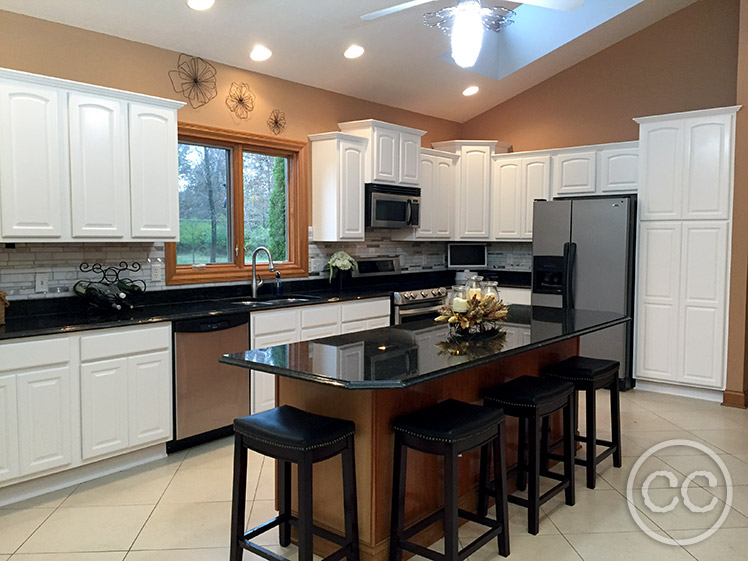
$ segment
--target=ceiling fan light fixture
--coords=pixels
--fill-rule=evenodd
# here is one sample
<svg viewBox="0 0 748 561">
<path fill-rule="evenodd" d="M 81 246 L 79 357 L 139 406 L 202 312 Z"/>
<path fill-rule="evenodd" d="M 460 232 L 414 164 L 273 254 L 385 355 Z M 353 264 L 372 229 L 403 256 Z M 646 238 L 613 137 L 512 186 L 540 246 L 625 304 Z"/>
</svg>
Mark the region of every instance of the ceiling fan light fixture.
<svg viewBox="0 0 748 561">
<path fill-rule="evenodd" d="M 483 34 L 483 26 L 480 1 L 476 0 L 462 0 L 455 8 L 454 20 L 450 39 L 453 59 L 461 68 L 468 68 L 474 65 L 481 50 Z"/>
<path fill-rule="evenodd" d="M 475 85 L 472 85 L 463 90 L 462 95 L 466 96 L 467 97 L 472 96 L 478 93 L 479 91 L 479 87 Z"/>
<path fill-rule="evenodd" d="M 187 5 L 192 9 L 198 11 L 202 11 L 210 9 L 214 4 L 216 0 L 187 0 Z"/>
<path fill-rule="evenodd" d="M 358 58 L 363 55 L 365 50 L 362 46 L 355 44 L 351 44 L 344 52 L 344 57 L 348 59 L 354 59 Z"/>
<path fill-rule="evenodd" d="M 250 59 L 256 62 L 260 62 L 268 60 L 272 55 L 272 51 L 263 45 L 258 44 L 255 45 L 250 53 Z"/>
</svg>

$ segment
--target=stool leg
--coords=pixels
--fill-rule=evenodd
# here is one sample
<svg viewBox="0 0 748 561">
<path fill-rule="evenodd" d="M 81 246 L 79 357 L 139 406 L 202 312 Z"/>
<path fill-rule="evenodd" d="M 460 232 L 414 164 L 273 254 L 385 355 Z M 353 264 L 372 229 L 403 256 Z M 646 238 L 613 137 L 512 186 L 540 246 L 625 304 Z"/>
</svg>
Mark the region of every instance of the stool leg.
<svg viewBox="0 0 748 561">
<path fill-rule="evenodd" d="M 405 492 L 406 482 L 407 453 L 407 449 L 402 443 L 400 435 L 396 431 L 394 441 L 394 453 L 393 476 L 391 509 L 392 507 L 391 521 L 389 561 L 401 561 L 402 557 L 402 551 L 400 544 L 402 537 L 404 522 Z"/>
<path fill-rule="evenodd" d="M 565 490 L 566 505 L 573 506 L 575 503 L 575 458 L 576 448 L 575 443 L 576 421 L 576 391 L 570 396 L 566 406 L 563 408 L 563 436 L 564 464 L 564 477 L 569 480 L 569 485 Z"/>
<path fill-rule="evenodd" d="M 589 489 L 594 489 L 596 485 L 596 447 L 596 392 L 592 387 L 586 390 L 586 436 L 587 440 L 586 445 L 586 484 Z"/>
<path fill-rule="evenodd" d="M 298 463 L 298 561 L 312 561 L 313 557 L 313 492 L 312 463 L 310 459 L 304 459 Z"/>
<path fill-rule="evenodd" d="M 528 425 L 529 441 L 527 446 L 529 459 L 528 466 L 528 533 L 535 535 L 539 533 L 539 519 L 540 507 L 539 503 L 540 485 L 540 427 L 538 417 L 534 415 L 528 418 Z"/>
<path fill-rule="evenodd" d="M 458 553 L 459 549 L 458 536 L 458 474 L 457 463 L 458 457 L 452 446 L 448 446 L 444 455 L 444 495 L 445 499 L 444 516 L 444 557 L 445 561 L 458 561 Z"/>
<path fill-rule="evenodd" d="M 544 416 L 541 421 L 540 451 L 541 469 L 541 473 L 546 474 L 549 472 L 549 459 L 548 455 L 550 451 L 549 448 L 549 439 L 551 427 L 550 422 L 552 417 L 548 416 Z"/>
<path fill-rule="evenodd" d="M 477 508 L 477 513 L 481 516 L 486 516 L 488 508 L 488 504 L 489 470 L 491 458 L 490 450 L 491 450 L 490 444 L 481 446 L 479 470 L 479 482 Z"/>
<path fill-rule="evenodd" d="M 240 545 L 244 539 L 245 519 L 247 459 L 247 449 L 244 447 L 241 435 L 235 434 L 233 478 L 232 505 L 231 537 L 230 554 L 230 561 L 241 561 L 244 549 Z"/>
<path fill-rule="evenodd" d="M 277 460 L 277 473 L 278 491 L 279 515 L 283 515 L 290 516 L 291 512 L 291 463 L 287 461 Z M 285 547 L 290 544 L 290 522 L 286 522 L 279 525 L 279 542 L 281 546 Z"/>
<path fill-rule="evenodd" d="M 357 500 L 355 462 L 354 437 L 350 435 L 347 440 L 347 447 L 343 450 L 342 457 L 344 502 L 345 518 L 345 532 L 346 538 L 350 540 L 350 553 L 347 557 L 348 561 L 359 561 L 359 544 L 358 523 Z"/>
<path fill-rule="evenodd" d="M 497 519 L 500 523 L 501 527 L 501 533 L 497 536 L 499 555 L 506 557 L 510 555 L 509 535 L 508 512 L 507 487 L 506 478 L 506 463 L 504 443 L 504 436 L 503 421 L 498 425 L 498 434 L 493 443 L 494 455 L 495 505 Z"/>
<path fill-rule="evenodd" d="M 518 420 L 518 441 L 517 464 L 516 485 L 517 491 L 524 491 L 526 487 L 527 466 L 526 459 L 526 450 L 527 446 L 526 439 L 526 419 L 521 417 Z"/>
<path fill-rule="evenodd" d="M 614 467 L 619 468 L 622 466 L 621 447 L 621 434 L 620 411 L 620 401 L 618 379 L 616 375 L 610 387 L 611 430 L 612 434 L 611 439 L 615 448 L 613 455 L 613 461 Z"/>
</svg>

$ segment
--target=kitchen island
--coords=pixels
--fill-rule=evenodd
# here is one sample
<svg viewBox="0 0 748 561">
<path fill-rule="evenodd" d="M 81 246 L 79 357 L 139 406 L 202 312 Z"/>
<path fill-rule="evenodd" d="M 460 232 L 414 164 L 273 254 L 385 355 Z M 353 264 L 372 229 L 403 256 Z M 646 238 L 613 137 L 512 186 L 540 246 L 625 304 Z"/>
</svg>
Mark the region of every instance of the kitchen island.
<svg viewBox="0 0 748 561">
<path fill-rule="evenodd" d="M 361 554 L 364 561 L 385 561 L 388 551 L 393 449 L 392 419 L 399 415 L 420 409 L 450 397 L 469 402 L 480 402 L 481 390 L 524 374 L 537 375 L 543 366 L 578 354 L 578 337 L 630 321 L 628 317 L 615 313 L 512 305 L 507 321 L 497 336 L 462 344 L 449 341 L 449 327 L 430 320 L 222 356 L 221 362 L 276 375 L 277 405 L 289 404 L 311 412 L 353 420 L 356 425 L 356 463 Z M 443 502 L 440 491 L 441 467 L 435 457 L 413 452 L 408 457 L 406 525 L 437 510 Z M 339 457 L 315 465 L 314 494 L 314 522 L 323 527 L 340 531 L 344 525 Z M 460 468 L 460 502 L 462 507 L 473 508 L 478 470 L 478 451 L 462 456 Z M 516 460 L 516 424 L 507 418 L 507 460 L 512 465 Z M 441 536 L 441 524 L 435 524 L 419 535 L 425 545 Z M 321 542 L 315 543 L 315 551 L 323 556 L 330 553 L 333 547 Z"/>
</svg>

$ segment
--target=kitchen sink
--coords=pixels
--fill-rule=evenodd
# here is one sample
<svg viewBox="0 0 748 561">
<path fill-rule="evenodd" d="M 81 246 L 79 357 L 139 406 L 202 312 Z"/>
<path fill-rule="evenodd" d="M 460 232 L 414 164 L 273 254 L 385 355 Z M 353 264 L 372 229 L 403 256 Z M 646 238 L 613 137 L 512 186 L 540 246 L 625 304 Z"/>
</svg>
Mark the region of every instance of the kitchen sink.
<svg viewBox="0 0 748 561">
<path fill-rule="evenodd" d="M 281 297 L 269 299 L 257 300 L 244 298 L 240 300 L 233 301 L 231 304 L 249 306 L 268 306 L 289 304 L 302 303 L 313 301 L 322 299 L 320 297 L 304 296 L 291 296 L 287 297 Z"/>
</svg>

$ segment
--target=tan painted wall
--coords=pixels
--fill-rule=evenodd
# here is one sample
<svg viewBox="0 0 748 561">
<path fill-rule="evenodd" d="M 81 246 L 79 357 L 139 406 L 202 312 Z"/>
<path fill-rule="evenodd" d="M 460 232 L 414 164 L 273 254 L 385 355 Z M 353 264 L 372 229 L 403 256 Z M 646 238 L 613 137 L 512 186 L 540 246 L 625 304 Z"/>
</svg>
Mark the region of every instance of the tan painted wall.
<svg viewBox="0 0 748 561">
<path fill-rule="evenodd" d="M 737 40 L 739 0 L 701 0 L 564 71 L 464 124 L 462 134 L 464 138 L 495 138 L 512 143 L 515 151 L 540 149 L 638 139 L 638 126 L 632 121 L 633 117 L 721 106 L 734 105 L 736 97 Z"/>
<path fill-rule="evenodd" d="M 366 101 L 228 66 L 217 64 L 218 95 L 206 105 L 196 110 L 188 106 L 179 111 L 179 121 L 201 124 L 273 136 L 265 123 L 272 110 L 278 108 L 285 113 L 288 125 L 282 136 L 305 141 L 308 134 L 338 130 L 337 123 L 348 120 L 373 118 L 426 130 L 428 134 L 422 139 L 426 147 L 433 141 L 459 138 L 460 124 Z M 167 73 L 177 66 L 178 53 L 155 47 L 0 10 L 0 67 L 4 67 L 184 101 L 180 94 L 174 92 Z M 232 82 L 247 82 L 256 97 L 255 108 L 248 121 L 234 120 L 224 102 Z"/>
</svg>

